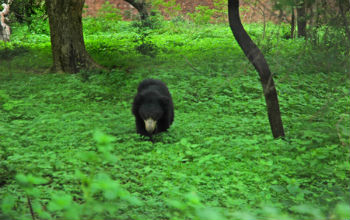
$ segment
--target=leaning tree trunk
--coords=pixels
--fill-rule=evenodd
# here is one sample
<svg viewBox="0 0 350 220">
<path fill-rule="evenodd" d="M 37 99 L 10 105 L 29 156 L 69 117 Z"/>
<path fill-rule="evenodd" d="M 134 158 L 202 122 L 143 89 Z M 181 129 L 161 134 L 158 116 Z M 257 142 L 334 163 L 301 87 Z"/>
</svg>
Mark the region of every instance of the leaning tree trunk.
<svg viewBox="0 0 350 220">
<path fill-rule="evenodd" d="M 52 71 L 57 72 L 77 73 L 82 69 L 91 69 L 99 67 L 92 59 L 87 52 L 84 43 L 82 27 L 82 11 L 85 0 L 45 0 L 49 19 L 51 39 L 51 45 L 53 57 L 53 64 Z"/>
<path fill-rule="evenodd" d="M 306 37 L 306 4 L 304 0 L 300 0 L 302 1 L 297 5 L 297 21 L 298 33 L 298 37 Z"/>
<path fill-rule="evenodd" d="M 228 0 L 228 13 L 230 26 L 234 36 L 245 54 L 253 65 L 259 74 L 267 106 L 268 116 L 269 121 L 272 132 L 274 138 L 282 137 L 285 135 L 284 132 L 278 100 L 277 93 L 272 76 L 267 63 L 263 55 L 259 49 L 254 43 L 244 29 L 240 19 L 239 12 L 239 0 Z"/>
</svg>

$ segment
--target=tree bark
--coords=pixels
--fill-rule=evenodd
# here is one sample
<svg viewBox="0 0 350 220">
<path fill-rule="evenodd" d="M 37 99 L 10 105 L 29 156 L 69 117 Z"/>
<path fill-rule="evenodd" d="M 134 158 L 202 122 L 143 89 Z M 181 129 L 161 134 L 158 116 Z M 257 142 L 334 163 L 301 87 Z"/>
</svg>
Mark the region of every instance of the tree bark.
<svg viewBox="0 0 350 220">
<path fill-rule="evenodd" d="M 83 69 L 93 69 L 99 67 L 88 54 L 85 47 L 82 28 L 82 11 L 85 0 L 45 0 L 49 19 L 51 40 L 51 45 L 53 57 L 53 64 L 52 71 L 57 72 L 76 73 Z"/>
<path fill-rule="evenodd" d="M 298 33 L 298 37 L 306 37 L 306 4 L 304 0 L 301 0 L 299 4 L 297 6 L 297 21 Z"/>
<path fill-rule="evenodd" d="M 273 79 L 270 70 L 266 61 L 263 55 L 259 49 L 254 43 L 249 36 L 245 30 L 241 22 L 239 12 L 239 0 L 228 0 L 228 13 L 230 26 L 234 36 L 238 43 L 249 60 L 253 65 L 259 74 L 267 107 L 268 117 L 273 136 L 275 138 L 282 137 L 285 135 L 284 132 L 278 100 L 277 93 Z"/>
<path fill-rule="evenodd" d="M 295 24 L 295 19 L 294 6 L 292 6 L 291 9 L 291 34 L 290 36 L 292 40 L 294 38 Z"/>
<path fill-rule="evenodd" d="M 350 31 L 349 24 L 347 18 L 346 11 L 344 11 L 344 2 L 343 4 L 342 0 L 337 0 L 340 13 L 344 27 L 345 32 L 348 39 L 348 42 L 350 42 Z M 348 11 L 350 11 L 349 8 Z M 349 3 L 350 5 L 350 2 Z"/>
<path fill-rule="evenodd" d="M 138 10 L 140 17 L 141 20 L 144 21 L 148 19 L 149 15 L 146 5 L 146 4 L 145 0 L 124 0 L 127 2 L 132 5 L 132 6 Z"/>
<path fill-rule="evenodd" d="M 10 26 L 6 24 L 5 17 L 10 11 L 10 5 L 12 2 L 12 0 L 8 0 L 8 2 L 7 4 L 3 3 L 2 6 L 3 6 L 3 10 L 0 13 L 0 40 L 6 41 L 10 41 L 10 35 L 11 33 Z"/>
</svg>

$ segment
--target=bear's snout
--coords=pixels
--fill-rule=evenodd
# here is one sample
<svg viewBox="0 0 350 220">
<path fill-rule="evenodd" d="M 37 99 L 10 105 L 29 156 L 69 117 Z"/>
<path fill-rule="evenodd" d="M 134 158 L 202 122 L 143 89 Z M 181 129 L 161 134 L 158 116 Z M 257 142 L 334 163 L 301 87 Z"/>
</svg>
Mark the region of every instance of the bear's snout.
<svg viewBox="0 0 350 220">
<path fill-rule="evenodd" d="M 146 130 L 149 134 L 153 134 L 155 132 L 157 124 L 157 121 L 156 121 L 151 118 L 147 118 L 149 119 L 144 120 L 145 124 L 145 128 Z"/>
</svg>

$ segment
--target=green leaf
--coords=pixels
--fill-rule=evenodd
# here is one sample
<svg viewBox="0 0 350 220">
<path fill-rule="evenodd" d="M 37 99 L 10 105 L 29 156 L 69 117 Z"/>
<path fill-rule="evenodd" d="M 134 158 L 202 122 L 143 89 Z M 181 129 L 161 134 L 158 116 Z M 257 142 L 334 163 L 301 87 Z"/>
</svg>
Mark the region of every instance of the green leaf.
<svg viewBox="0 0 350 220">
<path fill-rule="evenodd" d="M 73 196 L 62 193 L 57 193 L 52 196 L 52 200 L 49 202 L 48 206 L 48 210 L 51 211 L 57 211 L 67 209 L 70 207 L 73 201 L 72 197 Z"/>
<path fill-rule="evenodd" d="M 11 213 L 13 208 L 15 205 L 16 199 L 15 197 L 10 195 L 6 195 L 5 197 L 1 199 L 1 211 L 5 214 L 9 214 Z"/>
<path fill-rule="evenodd" d="M 16 180 L 18 183 L 20 185 L 24 187 L 29 187 L 33 185 L 37 185 L 44 184 L 48 182 L 49 181 L 45 179 L 40 177 L 36 177 L 31 174 L 26 175 L 22 174 L 17 174 L 16 176 Z"/>
<path fill-rule="evenodd" d="M 100 145 L 107 145 L 114 141 L 116 138 L 112 136 L 105 134 L 100 131 L 97 131 L 95 132 L 93 137 L 96 142 Z"/>
<path fill-rule="evenodd" d="M 335 209 L 335 213 L 337 217 L 337 219 L 350 219 L 350 205 L 347 203 L 341 203 L 337 205 Z"/>
</svg>

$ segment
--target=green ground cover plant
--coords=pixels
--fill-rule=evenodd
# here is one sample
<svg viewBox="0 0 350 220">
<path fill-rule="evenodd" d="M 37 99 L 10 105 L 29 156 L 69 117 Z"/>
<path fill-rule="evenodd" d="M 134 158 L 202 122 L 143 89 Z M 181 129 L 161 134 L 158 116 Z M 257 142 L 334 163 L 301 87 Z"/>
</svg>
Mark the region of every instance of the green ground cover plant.
<svg viewBox="0 0 350 220">
<path fill-rule="evenodd" d="M 328 50 L 301 39 L 285 39 L 286 26 L 269 24 L 264 28 L 261 24 L 244 25 L 248 32 L 264 53 L 275 77 L 286 134 L 286 139 L 273 139 L 271 135 L 262 91 L 257 74 L 240 49 L 226 24 L 202 25 L 178 21 L 160 21 L 156 28 L 141 29 L 132 22 L 112 20 L 107 24 L 96 24 L 90 17 L 84 20 L 85 43 L 88 51 L 97 62 L 107 68 L 100 71 L 84 71 L 74 75 L 49 73 L 52 60 L 49 35 L 44 32 L 36 33 L 22 25 L 14 25 L 12 41 L 0 46 L 0 219 L 66 219 L 318 219 L 349 219 L 350 166 L 349 161 L 350 98 L 349 93 L 349 62 L 347 56 L 339 50 Z M 138 83 L 145 78 L 157 78 L 166 82 L 174 100 L 175 120 L 168 132 L 157 135 L 154 144 L 147 139 L 136 134 L 134 119 L 131 112 L 131 105 Z M 146 42 L 158 49 L 150 53 L 142 53 L 138 48 L 145 31 Z"/>
</svg>

